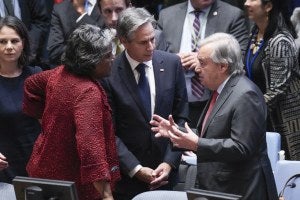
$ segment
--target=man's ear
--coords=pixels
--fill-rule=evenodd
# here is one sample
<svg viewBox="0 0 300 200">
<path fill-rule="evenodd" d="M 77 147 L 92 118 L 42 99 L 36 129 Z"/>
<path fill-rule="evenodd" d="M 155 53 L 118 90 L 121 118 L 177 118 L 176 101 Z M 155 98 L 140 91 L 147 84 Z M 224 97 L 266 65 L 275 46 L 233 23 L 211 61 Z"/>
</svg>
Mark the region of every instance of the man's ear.
<svg viewBox="0 0 300 200">
<path fill-rule="evenodd" d="M 128 40 L 124 37 L 119 37 L 120 42 L 124 45 L 128 43 Z"/>
<path fill-rule="evenodd" d="M 228 64 L 224 63 L 221 63 L 220 65 L 220 69 L 221 71 L 226 73 L 226 71 L 227 73 L 229 69 Z"/>
</svg>

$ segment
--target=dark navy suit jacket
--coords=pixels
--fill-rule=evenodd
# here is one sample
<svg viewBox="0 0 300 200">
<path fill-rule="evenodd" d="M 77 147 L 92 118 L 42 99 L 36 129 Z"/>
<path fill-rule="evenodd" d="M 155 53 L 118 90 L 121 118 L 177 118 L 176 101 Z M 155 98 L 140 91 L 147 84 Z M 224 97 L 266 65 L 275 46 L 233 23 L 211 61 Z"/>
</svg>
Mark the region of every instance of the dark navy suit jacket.
<svg viewBox="0 0 300 200">
<path fill-rule="evenodd" d="M 122 174 L 122 180 L 117 184 L 116 191 L 120 193 L 129 193 L 133 196 L 138 193 L 148 190 L 148 186 L 142 182 L 135 178 L 130 178 L 127 174 L 139 164 L 154 169 L 163 162 L 167 162 L 175 168 L 179 166 L 181 156 L 181 152 L 172 151 L 169 139 L 163 138 L 155 138 L 149 123 L 150 119 L 146 113 L 138 93 L 138 87 L 128 60 L 124 52 L 115 59 L 112 69 L 111 76 L 105 80 L 103 84 L 107 91 L 109 100 L 113 111 L 113 116 L 115 124 L 117 138 L 117 143 Z M 166 118 L 171 114 L 177 123 L 182 124 L 186 121 L 188 112 L 186 87 L 181 63 L 179 57 L 175 55 L 161 51 L 155 49 L 152 60 L 155 80 L 156 92 L 155 106 L 154 113 Z M 175 185 L 176 168 L 174 169 L 169 177 L 170 185 Z"/>
</svg>

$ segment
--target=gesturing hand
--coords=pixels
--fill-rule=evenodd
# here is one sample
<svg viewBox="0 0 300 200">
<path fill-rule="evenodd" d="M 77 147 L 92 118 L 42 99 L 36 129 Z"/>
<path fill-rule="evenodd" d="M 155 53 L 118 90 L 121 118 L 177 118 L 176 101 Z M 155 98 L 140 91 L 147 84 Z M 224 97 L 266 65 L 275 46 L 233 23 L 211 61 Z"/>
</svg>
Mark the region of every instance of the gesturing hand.
<svg viewBox="0 0 300 200">
<path fill-rule="evenodd" d="M 173 126 L 177 127 L 177 126 L 174 121 L 172 115 L 169 115 L 169 120 L 167 120 L 163 118 L 158 115 L 154 114 L 150 123 L 153 127 L 152 126 L 151 130 L 156 133 L 155 136 L 156 137 L 165 137 L 169 138 L 169 131 L 171 131 Z"/>
</svg>

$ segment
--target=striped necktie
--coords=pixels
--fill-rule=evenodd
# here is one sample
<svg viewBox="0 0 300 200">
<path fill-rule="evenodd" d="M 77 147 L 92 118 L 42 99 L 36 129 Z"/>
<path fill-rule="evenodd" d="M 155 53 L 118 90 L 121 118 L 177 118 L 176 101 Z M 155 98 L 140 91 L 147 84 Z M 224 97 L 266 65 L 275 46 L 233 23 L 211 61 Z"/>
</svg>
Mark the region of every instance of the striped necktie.
<svg viewBox="0 0 300 200">
<path fill-rule="evenodd" d="M 199 17 L 201 13 L 201 11 L 196 11 L 197 10 L 193 11 L 193 12 L 195 16 L 193 23 L 194 34 L 192 34 L 192 44 L 191 48 L 193 52 L 196 52 L 197 51 L 199 47 L 198 45 L 200 37 L 200 30 L 201 26 Z"/>
<path fill-rule="evenodd" d="M 195 52 L 199 49 L 199 43 L 198 45 L 200 38 L 200 21 L 199 17 L 201 13 L 201 11 L 195 11 L 197 10 L 193 11 L 193 12 L 195 16 L 194 23 L 193 21 L 194 34 L 192 34 L 192 51 Z M 198 78 L 197 74 L 195 74 L 191 79 L 191 89 L 193 96 L 197 97 L 200 100 L 204 93 L 204 86 L 203 86 Z"/>
</svg>

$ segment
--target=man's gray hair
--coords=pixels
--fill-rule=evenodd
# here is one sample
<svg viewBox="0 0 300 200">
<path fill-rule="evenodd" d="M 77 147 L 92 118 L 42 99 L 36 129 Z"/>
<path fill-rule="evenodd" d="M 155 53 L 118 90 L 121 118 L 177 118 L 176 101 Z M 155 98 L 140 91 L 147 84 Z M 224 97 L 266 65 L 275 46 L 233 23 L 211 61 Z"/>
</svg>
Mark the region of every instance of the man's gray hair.
<svg viewBox="0 0 300 200">
<path fill-rule="evenodd" d="M 229 74 L 230 75 L 240 74 L 244 74 L 245 73 L 244 69 L 244 65 L 242 59 L 242 55 L 239 43 L 238 42 L 235 37 L 229 34 L 225 33 L 216 33 L 207 37 L 203 40 L 200 43 L 200 47 L 208 45 L 212 50 L 210 57 L 213 61 L 215 63 L 224 64 L 228 64 Z"/>
<path fill-rule="evenodd" d="M 156 22 L 153 16 L 146 9 L 142 8 L 140 8 L 130 7 L 121 12 L 118 19 L 117 26 L 117 36 L 119 37 L 123 37 L 129 40 L 133 39 L 132 38 L 132 33 L 138 29 L 141 26 L 147 23 L 150 23 L 155 27 Z"/>
</svg>

